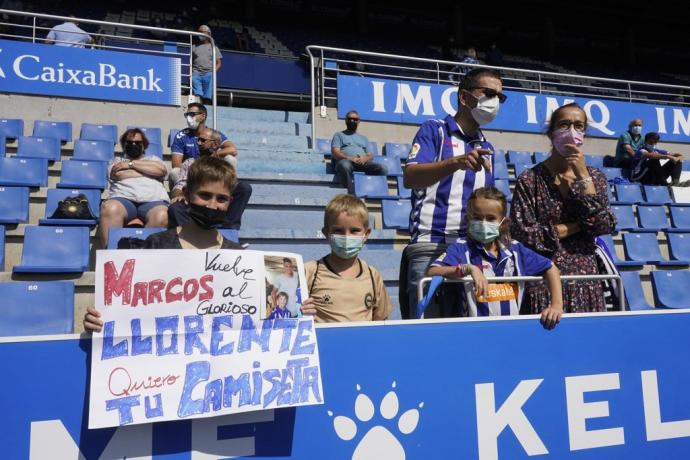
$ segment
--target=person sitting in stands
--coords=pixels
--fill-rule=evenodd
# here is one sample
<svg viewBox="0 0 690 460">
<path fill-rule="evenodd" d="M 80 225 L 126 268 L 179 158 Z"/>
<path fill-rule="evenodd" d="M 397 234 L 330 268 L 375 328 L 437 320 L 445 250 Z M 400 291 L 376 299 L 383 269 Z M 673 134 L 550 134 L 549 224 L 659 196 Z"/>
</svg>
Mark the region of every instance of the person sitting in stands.
<svg viewBox="0 0 690 460">
<path fill-rule="evenodd" d="M 114 158 L 110 163 L 108 169 L 109 186 L 108 187 L 109 197 L 101 206 L 99 223 L 100 241 L 104 249 L 107 245 L 108 232 L 111 227 L 122 227 L 128 222 L 136 218 L 142 219 L 146 227 L 166 227 L 168 222 L 167 215 L 167 208 L 169 200 L 168 194 L 164 187 L 163 182 L 167 174 L 167 168 L 161 159 L 154 155 L 144 155 L 149 143 L 144 133 L 139 128 L 132 128 L 123 133 L 119 141 L 125 156 Z"/>
<path fill-rule="evenodd" d="M 628 130 L 620 135 L 617 143 L 614 161 L 614 166 L 617 167 L 627 169 L 631 169 L 634 155 L 636 151 L 640 149 L 644 144 L 644 140 L 642 136 L 642 131 L 643 123 L 641 119 L 634 119 L 629 123 Z"/>
<path fill-rule="evenodd" d="M 659 133 L 651 132 L 645 135 L 644 140 L 644 146 L 637 150 L 633 159 L 633 167 L 631 175 L 631 179 L 646 185 L 668 185 L 669 177 L 671 180 L 671 185 L 679 185 L 679 181 L 682 170 L 682 154 L 678 153 L 671 153 L 665 150 L 656 147 L 660 139 Z M 662 166 L 660 160 L 669 160 Z"/>
</svg>

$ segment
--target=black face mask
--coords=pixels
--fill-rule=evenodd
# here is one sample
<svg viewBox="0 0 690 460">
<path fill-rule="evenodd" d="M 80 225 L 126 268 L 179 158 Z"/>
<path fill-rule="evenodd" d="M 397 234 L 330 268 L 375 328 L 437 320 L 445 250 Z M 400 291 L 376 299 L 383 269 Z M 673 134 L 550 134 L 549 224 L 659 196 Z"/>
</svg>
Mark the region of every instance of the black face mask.
<svg viewBox="0 0 690 460">
<path fill-rule="evenodd" d="M 130 158 L 137 158 L 143 155 L 144 151 L 143 145 L 129 144 L 125 144 L 124 153 Z"/>
<path fill-rule="evenodd" d="M 192 203 L 190 203 L 190 207 L 189 214 L 191 219 L 198 225 L 203 228 L 208 229 L 218 228 L 225 223 L 227 211 L 209 208 Z"/>
<path fill-rule="evenodd" d="M 215 154 L 215 149 L 210 149 L 206 148 L 206 149 L 199 147 L 199 152 L 200 156 L 209 156 L 213 155 L 214 152 Z"/>
<path fill-rule="evenodd" d="M 346 121 L 346 126 L 348 130 L 352 131 L 356 131 L 357 130 L 358 122 Z"/>
</svg>

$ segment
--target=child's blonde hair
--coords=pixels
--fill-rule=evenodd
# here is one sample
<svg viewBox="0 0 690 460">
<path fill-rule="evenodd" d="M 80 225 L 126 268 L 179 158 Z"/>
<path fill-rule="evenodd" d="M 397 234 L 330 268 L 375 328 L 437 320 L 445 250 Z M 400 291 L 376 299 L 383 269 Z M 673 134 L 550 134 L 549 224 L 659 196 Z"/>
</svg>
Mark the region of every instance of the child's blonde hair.
<svg viewBox="0 0 690 460">
<path fill-rule="evenodd" d="M 492 186 L 479 188 L 473 191 L 467 202 L 468 211 L 472 211 L 473 204 L 476 199 L 480 199 L 493 200 L 497 201 L 501 204 L 502 214 L 504 218 L 502 223 L 499 228 L 499 241 L 505 246 L 510 246 L 511 240 L 509 229 L 510 218 L 507 215 L 507 199 L 504 193 Z"/>
<path fill-rule="evenodd" d="M 363 227 L 368 230 L 369 226 L 369 216 L 367 208 L 363 201 L 354 196 L 346 194 L 341 194 L 332 198 L 326 206 L 324 217 L 324 228 L 328 229 L 331 224 L 344 212 L 349 216 L 354 216 L 359 218 Z"/>
</svg>

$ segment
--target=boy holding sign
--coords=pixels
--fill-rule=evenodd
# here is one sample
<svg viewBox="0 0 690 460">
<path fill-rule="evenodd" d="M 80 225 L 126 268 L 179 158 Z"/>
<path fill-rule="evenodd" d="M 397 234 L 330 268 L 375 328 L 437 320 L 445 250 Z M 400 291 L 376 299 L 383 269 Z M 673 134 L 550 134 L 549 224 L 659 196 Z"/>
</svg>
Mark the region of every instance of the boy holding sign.
<svg viewBox="0 0 690 460">
<path fill-rule="evenodd" d="M 190 206 L 190 222 L 182 226 L 151 235 L 145 241 L 144 248 L 151 249 L 243 249 L 240 245 L 223 237 L 217 229 L 225 220 L 226 212 L 230 204 L 230 198 L 237 182 L 235 169 L 229 164 L 220 158 L 206 156 L 195 161 L 189 169 L 187 185 L 183 191 L 186 199 Z M 100 319 L 100 314 L 94 307 L 89 307 L 84 318 L 84 328 L 88 331 L 100 331 L 103 323 Z"/>
<path fill-rule="evenodd" d="M 359 199 L 351 195 L 342 194 L 335 197 L 327 204 L 322 232 L 329 242 L 331 249 L 331 253 L 317 261 L 311 261 L 305 264 L 306 277 L 309 289 L 310 297 L 303 302 L 301 309 L 303 314 L 314 315 L 316 322 L 338 322 L 383 320 L 387 318 L 393 308 L 379 271 L 362 260 L 358 256 L 370 232 L 368 211 L 365 204 Z"/>
</svg>

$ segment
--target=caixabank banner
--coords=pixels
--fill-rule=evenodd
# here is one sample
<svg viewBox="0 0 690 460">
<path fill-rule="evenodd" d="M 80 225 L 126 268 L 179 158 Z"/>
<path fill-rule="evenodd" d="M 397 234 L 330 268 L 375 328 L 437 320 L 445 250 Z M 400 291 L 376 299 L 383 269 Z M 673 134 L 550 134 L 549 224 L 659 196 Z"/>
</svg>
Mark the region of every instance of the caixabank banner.
<svg viewBox="0 0 690 460">
<path fill-rule="evenodd" d="M 616 137 L 626 131 L 631 120 L 638 118 L 644 121 L 644 132 L 658 132 L 663 141 L 680 142 L 690 142 L 690 107 L 585 97 L 508 90 L 504 92 L 508 97 L 505 103 L 501 104 L 498 116 L 494 121 L 484 126 L 485 129 L 535 133 L 544 133 L 551 113 L 561 105 L 576 101 L 588 115 L 588 135 L 607 138 Z M 357 110 L 363 120 L 410 124 L 420 124 L 428 119 L 445 117 L 457 111 L 457 86 L 399 80 L 340 75 L 338 79 L 338 116 L 343 119 L 348 111 Z"/>
<path fill-rule="evenodd" d="M 0 92 L 31 94 L 161 105 L 179 105 L 181 96 L 180 89 L 180 59 L 146 54 L 109 51 L 87 48 L 78 48 L 5 40 L 0 40 Z"/>
<path fill-rule="evenodd" d="M 85 338 L 1 339 L 0 356 L 3 367 L 0 389 L 0 456 L 4 459 L 186 459 L 203 460 L 245 457 L 268 459 L 330 460 L 562 459 L 687 459 L 690 446 L 690 367 L 686 363 L 690 352 L 690 311 L 568 315 L 553 331 L 543 330 L 537 317 L 411 321 L 316 327 L 323 386 L 322 405 L 266 409 L 231 415 L 94 429 L 88 429 L 90 340 Z M 190 397 L 203 403 L 217 397 L 203 381 L 190 390 Z M 298 385 L 291 375 L 273 381 L 282 397 L 288 398 Z"/>
</svg>

